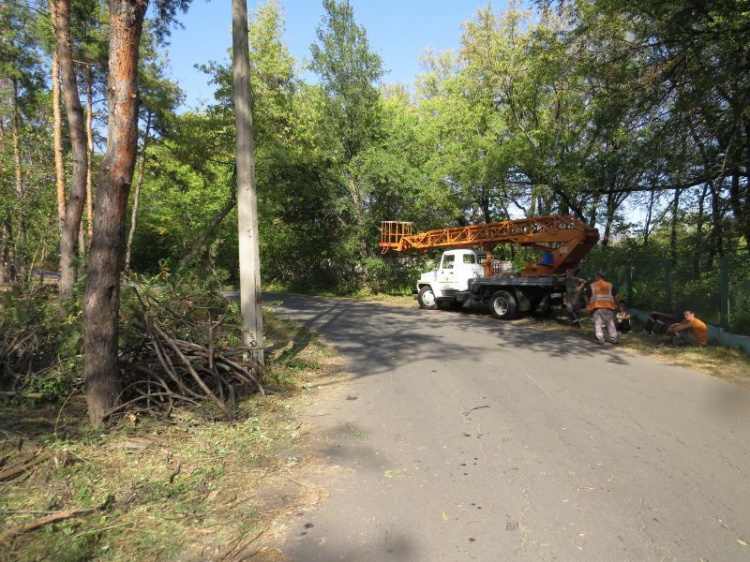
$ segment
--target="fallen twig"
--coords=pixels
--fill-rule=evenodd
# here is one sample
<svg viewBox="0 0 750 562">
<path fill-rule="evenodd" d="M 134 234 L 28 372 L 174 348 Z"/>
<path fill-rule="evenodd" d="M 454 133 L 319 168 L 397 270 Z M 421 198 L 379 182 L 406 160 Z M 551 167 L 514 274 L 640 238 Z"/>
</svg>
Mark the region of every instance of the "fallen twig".
<svg viewBox="0 0 750 562">
<path fill-rule="evenodd" d="M 23 393 L 25 392 L 7 391 L 0 391 L 0 397 L 12 397 L 32 399 L 39 399 L 43 397 L 42 393 L 35 392 L 31 392 Z"/>
<path fill-rule="evenodd" d="M 208 397 L 216 403 L 222 411 L 226 411 L 225 405 L 208 387 L 202 379 L 197 373 L 188 359 L 179 349 L 179 347 L 155 324 L 152 326 L 159 336 L 166 341 L 167 345 L 169 345 L 182 361 L 185 366 L 195 381 Z"/>
<path fill-rule="evenodd" d="M 49 455 L 46 454 L 42 455 L 38 450 L 32 454 L 31 458 L 26 459 L 1 471 L 0 472 L 0 482 L 12 479 L 25 472 L 34 466 L 48 459 Z"/>
<path fill-rule="evenodd" d="M 0 544 L 13 539 L 18 536 L 40 528 L 44 526 L 71 518 L 76 516 L 88 514 L 103 510 L 108 506 L 107 501 L 99 506 L 88 508 L 81 508 L 68 510 L 54 513 L 23 525 L 16 529 L 11 530 L 5 533 L 0 539 Z"/>
</svg>

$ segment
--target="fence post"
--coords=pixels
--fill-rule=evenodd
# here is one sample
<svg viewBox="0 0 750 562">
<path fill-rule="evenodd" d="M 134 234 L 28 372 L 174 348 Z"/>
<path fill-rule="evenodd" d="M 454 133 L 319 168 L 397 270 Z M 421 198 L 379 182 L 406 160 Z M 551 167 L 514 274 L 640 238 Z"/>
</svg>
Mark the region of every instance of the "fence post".
<svg viewBox="0 0 750 562">
<path fill-rule="evenodd" d="M 729 264 L 728 257 L 725 255 L 719 257 L 720 273 L 720 323 L 722 328 L 729 329 L 730 323 L 729 289 Z"/>
</svg>

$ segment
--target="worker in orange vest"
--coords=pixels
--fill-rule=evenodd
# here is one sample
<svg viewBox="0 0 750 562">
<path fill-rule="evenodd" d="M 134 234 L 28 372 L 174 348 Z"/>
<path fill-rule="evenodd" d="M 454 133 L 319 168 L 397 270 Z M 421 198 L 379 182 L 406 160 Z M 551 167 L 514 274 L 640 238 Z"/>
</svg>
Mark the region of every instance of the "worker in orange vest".
<svg viewBox="0 0 750 562">
<path fill-rule="evenodd" d="M 588 309 L 593 312 L 593 316 L 596 340 L 598 344 L 603 345 L 605 342 L 603 330 L 603 326 L 606 325 L 610 340 L 614 344 L 619 344 L 619 340 L 614 319 L 615 319 L 615 312 L 619 299 L 613 289 L 612 284 L 606 281 L 603 273 L 599 272 L 595 275 L 595 280 L 590 286 L 591 294 Z"/>
</svg>

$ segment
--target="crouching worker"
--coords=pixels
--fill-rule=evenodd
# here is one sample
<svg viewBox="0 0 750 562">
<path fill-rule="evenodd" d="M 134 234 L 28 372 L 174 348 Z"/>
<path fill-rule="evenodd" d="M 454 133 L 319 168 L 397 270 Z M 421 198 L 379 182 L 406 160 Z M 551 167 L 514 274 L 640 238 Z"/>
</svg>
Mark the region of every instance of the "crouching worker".
<svg viewBox="0 0 750 562">
<path fill-rule="evenodd" d="M 624 302 L 619 302 L 615 320 L 617 331 L 622 333 L 626 333 L 631 330 L 631 326 L 630 321 L 631 317 Z"/>
<path fill-rule="evenodd" d="M 674 323 L 680 323 L 682 319 L 682 315 L 678 309 L 678 305 L 676 301 L 670 301 L 669 312 L 651 311 L 647 322 L 643 330 L 643 334 L 647 335 L 660 334 L 664 333 L 667 327 Z"/>
<path fill-rule="evenodd" d="M 706 345 L 708 341 L 708 329 L 705 323 L 696 317 L 694 311 L 685 309 L 684 314 L 685 321 L 679 323 L 675 323 L 669 326 L 666 333 L 672 336 L 672 342 L 678 346 L 684 346 L 701 347 Z"/>
</svg>

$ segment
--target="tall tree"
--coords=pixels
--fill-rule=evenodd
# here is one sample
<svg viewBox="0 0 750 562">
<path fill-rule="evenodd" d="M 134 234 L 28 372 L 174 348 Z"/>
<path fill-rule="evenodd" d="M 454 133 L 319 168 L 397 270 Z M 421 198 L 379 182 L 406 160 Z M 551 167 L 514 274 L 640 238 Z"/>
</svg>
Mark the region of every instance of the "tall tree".
<svg viewBox="0 0 750 562">
<path fill-rule="evenodd" d="M 109 26 L 110 30 L 108 87 L 108 128 L 107 149 L 101 167 L 97 188 L 97 211 L 94 218 L 94 236 L 92 242 L 83 302 L 86 388 L 89 419 L 93 426 L 102 426 L 108 413 L 117 403 L 120 392 L 118 352 L 120 289 L 120 275 L 123 268 L 128 197 L 136 160 L 138 111 L 139 106 L 137 81 L 140 41 L 148 0 L 110 0 Z M 174 17 L 177 9 L 187 9 L 188 0 L 162 0 L 156 2 L 158 24 L 165 25 Z"/>
<path fill-rule="evenodd" d="M 327 131 L 332 143 L 331 153 L 336 165 L 346 204 L 339 214 L 342 222 L 353 224 L 349 243 L 357 241 L 359 261 L 363 262 L 369 254 L 371 231 L 368 227 L 367 216 L 368 194 L 357 173 L 358 159 L 362 153 L 377 137 L 381 130 L 379 96 L 376 86 L 384 74 L 381 58 L 370 50 L 365 30 L 355 23 L 353 10 L 348 0 L 324 0 L 323 5 L 326 13 L 317 31 L 318 41 L 311 46 L 312 70 L 319 75 L 321 86 L 326 94 L 324 121 L 319 125 Z"/>
<path fill-rule="evenodd" d="M 78 89 L 78 82 L 74 66 L 73 49 L 71 30 L 71 0 L 51 0 L 54 4 L 52 14 L 56 17 L 53 23 L 56 40 L 59 65 L 71 142 L 73 169 L 70 185 L 70 192 L 66 201 L 64 218 L 60 240 L 60 273 L 59 290 L 61 315 L 65 315 L 67 306 L 74 296 L 74 287 L 76 276 L 77 241 L 86 193 L 86 181 L 88 156 L 84 117 Z"/>
<path fill-rule="evenodd" d="M 656 189 L 690 188 L 706 185 L 717 192 L 719 200 L 729 200 L 736 230 L 745 238 L 745 246 L 750 248 L 750 121 L 746 109 L 750 96 L 750 46 L 750 14 L 744 1 L 668 0 L 654 3 L 647 0 L 589 0 L 561 1 L 539 0 L 541 6 L 555 5 L 570 14 L 573 25 L 565 34 L 573 40 L 577 38 L 587 41 L 598 69 L 629 69 L 629 79 L 611 85 L 611 92 L 628 100 L 631 108 L 642 116 L 650 115 L 660 127 L 655 133 L 654 153 L 666 155 L 645 164 L 654 169 L 647 175 L 657 179 Z M 591 49 L 591 37 L 606 37 L 611 49 Z M 700 151 L 695 148 L 695 138 L 700 139 Z M 675 160 L 670 155 L 675 152 L 681 157 Z M 642 121 L 642 127 L 653 126 Z"/>
<path fill-rule="evenodd" d="M 63 134 L 61 93 L 59 59 L 56 47 L 52 52 L 51 61 L 52 97 L 52 103 L 54 130 L 54 153 L 56 184 L 56 190 L 58 209 L 58 220 L 59 228 L 62 229 L 65 217 L 66 185 L 65 163 L 63 145 Z M 50 0 L 50 6 L 51 20 L 56 22 L 56 1 Z"/>
<path fill-rule="evenodd" d="M 86 184 L 85 219 L 81 221 L 79 233 L 79 252 L 83 259 L 87 251 L 87 241 L 90 242 L 93 232 L 94 192 L 94 169 L 96 165 L 94 148 L 96 143 L 94 121 L 96 115 L 95 102 L 106 97 L 107 47 L 106 14 L 106 3 L 99 0 L 77 0 L 73 7 L 72 15 L 75 27 L 73 36 L 76 46 L 76 65 L 85 95 L 85 112 L 87 151 L 88 157 L 87 163 Z"/>
<path fill-rule="evenodd" d="M 445 181 L 447 174 L 436 172 L 434 162 L 445 155 L 433 156 L 440 141 L 427 124 L 420 109 L 410 102 L 408 93 L 401 85 L 384 87 L 382 103 L 383 129 L 377 141 L 364 151 L 359 159 L 358 177 L 369 193 L 368 213 L 376 224 L 388 220 L 402 220 L 414 222 L 420 229 L 437 227 L 452 224 L 458 214 L 456 198 L 451 190 L 451 182 Z"/>
<path fill-rule="evenodd" d="M 0 234 L 0 252 L 3 258 L 2 271 L 3 280 L 15 277 L 15 272 L 25 267 L 30 258 L 25 253 L 29 210 L 27 186 L 27 174 L 30 167 L 27 152 L 32 136 L 32 123 L 39 104 L 38 96 L 43 86 L 43 73 L 39 47 L 34 34 L 37 15 L 27 3 L 5 3 L 0 6 L 0 93 L 2 100 L 0 115 L 0 131 L 3 142 L 2 152 L 9 148 L 8 167 L 0 162 L 0 169 L 10 171 L 11 179 L 3 177 L 1 183 L 13 186 L 4 192 L 4 226 Z"/>
</svg>

